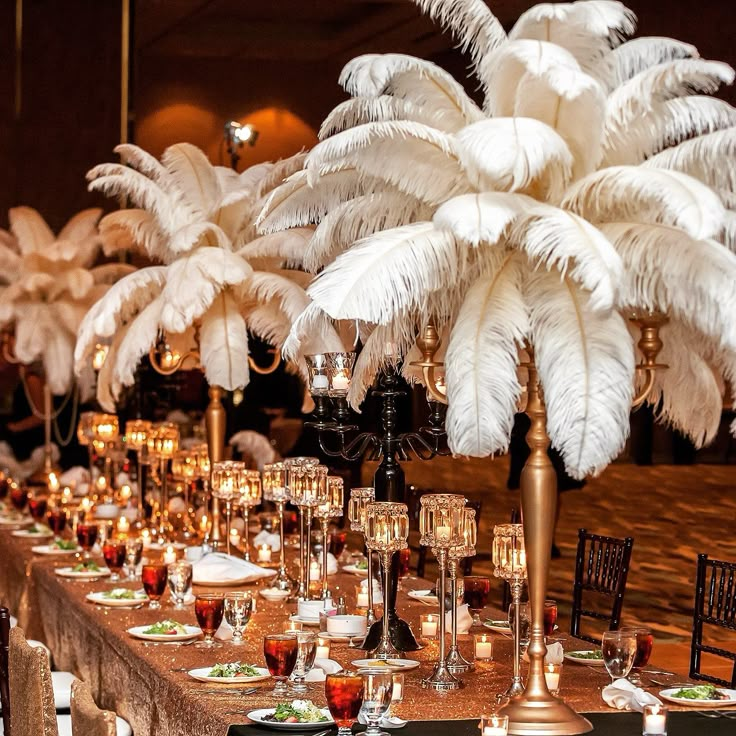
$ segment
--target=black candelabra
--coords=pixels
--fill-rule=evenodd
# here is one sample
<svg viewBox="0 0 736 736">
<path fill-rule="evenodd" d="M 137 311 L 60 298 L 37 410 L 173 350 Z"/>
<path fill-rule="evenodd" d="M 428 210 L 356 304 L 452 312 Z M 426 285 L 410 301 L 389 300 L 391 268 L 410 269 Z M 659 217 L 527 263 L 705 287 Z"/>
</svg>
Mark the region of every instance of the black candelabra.
<svg viewBox="0 0 736 736">
<path fill-rule="evenodd" d="M 374 474 L 375 500 L 405 502 L 405 476 L 400 462 L 411 460 L 411 454 L 422 460 L 429 460 L 439 455 L 449 455 L 444 427 L 445 405 L 430 398 L 428 402 L 430 411 L 427 425 L 411 432 L 398 432 L 397 399 L 407 394 L 400 386 L 398 373 L 394 365 L 381 372 L 371 393 L 381 400 L 381 429 L 374 432 L 358 432 L 358 426 L 354 423 L 345 395 L 313 392 L 315 407 L 313 419 L 305 424 L 317 431 L 320 449 L 328 456 L 354 461 L 364 457 L 368 460 L 381 460 Z M 384 611 L 388 612 L 391 641 L 399 651 L 414 651 L 420 648 L 408 624 L 399 617 L 395 609 L 399 567 L 399 553 L 392 555 L 391 591 L 385 591 Z M 372 650 L 378 646 L 382 631 L 382 621 L 378 620 L 370 629 L 363 645 L 365 649 Z M 336 437 L 337 441 L 332 445 L 329 437 Z"/>
</svg>

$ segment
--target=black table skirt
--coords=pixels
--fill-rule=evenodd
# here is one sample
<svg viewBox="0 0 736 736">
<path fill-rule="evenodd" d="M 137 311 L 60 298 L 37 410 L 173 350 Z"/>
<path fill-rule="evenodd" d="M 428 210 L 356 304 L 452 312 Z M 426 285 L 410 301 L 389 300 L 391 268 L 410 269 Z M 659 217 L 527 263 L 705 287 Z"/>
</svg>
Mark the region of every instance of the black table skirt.
<svg viewBox="0 0 736 736">
<path fill-rule="evenodd" d="M 724 717 L 710 718 L 695 712 L 670 712 L 668 718 L 668 736 L 736 736 L 736 720 Z M 460 736 L 479 736 L 477 719 L 454 721 L 414 721 L 409 723 L 403 729 L 391 729 L 390 733 L 396 736 Z M 595 713 L 585 715 L 593 725 L 596 736 L 642 736 L 642 715 L 638 713 Z M 288 733 L 251 725 L 231 725 L 227 736 L 275 736 Z M 300 736 L 307 736 L 309 731 L 297 732 Z M 329 736 L 336 734 L 334 729 Z M 732 711 L 736 714 L 736 708 Z"/>
</svg>

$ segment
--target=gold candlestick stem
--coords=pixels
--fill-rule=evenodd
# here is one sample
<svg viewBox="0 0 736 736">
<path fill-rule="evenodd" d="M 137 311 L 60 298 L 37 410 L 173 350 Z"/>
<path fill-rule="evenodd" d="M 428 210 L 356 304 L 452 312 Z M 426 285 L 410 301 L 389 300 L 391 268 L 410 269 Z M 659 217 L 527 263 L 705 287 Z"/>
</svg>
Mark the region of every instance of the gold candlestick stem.
<svg viewBox="0 0 736 736">
<path fill-rule="evenodd" d="M 225 390 L 218 386 L 210 386 L 209 391 L 210 402 L 206 410 L 205 418 L 206 422 L 209 457 L 211 465 L 222 460 L 224 455 L 226 424 L 226 412 L 221 400 Z M 220 529 L 220 512 L 219 499 L 212 497 L 211 527 L 209 541 L 211 548 L 217 551 L 222 545 L 222 541 Z"/>
</svg>

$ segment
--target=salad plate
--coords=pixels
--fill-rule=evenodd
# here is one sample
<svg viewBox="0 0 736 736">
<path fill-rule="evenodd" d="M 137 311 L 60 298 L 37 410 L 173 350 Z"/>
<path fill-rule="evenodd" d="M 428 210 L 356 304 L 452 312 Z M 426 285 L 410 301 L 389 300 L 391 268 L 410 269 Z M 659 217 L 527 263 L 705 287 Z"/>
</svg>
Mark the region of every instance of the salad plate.
<svg viewBox="0 0 736 736">
<path fill-rule="evenodd" d="M 45 555 L 72 555 L 82 551 L 82 548 L 78 546 L 74 542 L 74 546 L 69 548 L 61 547 L 56 543 L 51 543 L 43 545 L 36 545 L 31 548 L 34 554 Z"/>
<path fill-rule="evenodd" d="M 362 576 L 368 576 L 368 572 L 366 567 L 361 567 L 351 564 L 352 565 L 347 565 L 342 568 L 343 571 L 352 574 Z"/>
<path fill-rule="evenodd" d="M 72 567 L 63 567 L 55 569 L 55 574 L 60 577 L 84 580 L 94 580 L 101 577 L 109 576 L 112 572 L 106 567 L 100 567 L 93 563 L 92 566 L 82 563 Z"/>
<path fill-rule="evenodd" d="M 679 705 L 710 709 L 736 705 L 736 690 L 714 686 L 709 684 L 686 687 L 672 687 L 660 691 L 659 696 L 668 701 Z"/>
<path fill-rule="evenodd" d="M 495 620 L 489 619 L 484 622 L 483 626 L 497 633 L 507 634 L 511 634 L 511 628 L 507 620 Z"/>
<path fill-rule="evenodd" d="M 38 539 L 47 538 L 53 536 L 54 534 L 48 527 L 38 526 L 34 524 L 34 525 L 26 529 L 20 529 L 12 532 L 13 537 L 32 539 Z"/>
<path fill-rule="evenodd" d="M 358 659 L 351 662 L 353 666 L 360 669 L 375 668 L 386 669 L 390 671 L 408 671 L 419 667 L 420 662 L 415 660 L 396 658 L 387 660 L 375 659 Z"/>
<path fill-rule="evenodd" d="M 283 591 L 277 588 L 264 588 L 259 590 L 260 595 L 267 600 L 272 601 L 281 601 L 287 599 L 291 595 L 290 591 Z"/>
<path fill-rule="evenodd" d="M 19 529 L 33 524 L 33 520 L 31 517 L 13 516 L 4 516 L 0 518 L 0 529 Z"/>
<path fill-rule="evenodd" d="M 601 649 L 595 649 L 593 650 L 580 650 L 568 652 L 565 652 L 564 657 L 567 661 L 593 666 L 605 666 Z"/>
<path fill-rule="evenodd" d="M 144 640 L 161 642 L 164 641 L 183 641 L 195 638 L 201 635 L 202 631 L 199 627 L 191 625 L 184 625 L 172 620 L 164 620 L 154 624 L 132 627 L 126 630 L 132 637 Z"/>
<path fill-rule="evenodd" d="M 334 725 L 334 721 L 327 708 L 318 708 L 310 700 L 296 700 L 290 703 L 280 703 L 274 708 L 265 708 L 252 711 L 247 714 L 248 719 L 262 726 L 277 730 L 290 731 L 316 730 Z"/>
<path fill-rule="evenodd" d="M 239 662 L 235 662 L 227 664 L 217 664 L 212 667 L 202 667 L 189 670 L 188 674 L 194 679 L 202 682 L 228 684 L 237 684 L 258 682 L 271 678 L 268 669 Z"/>
<path fill-rule="evenodd" d="M 289 618 L 290 621 L 302 624 L 308 626 L 319 626 L 320 622 L 319 618 L 307 618 L 301 617 L 297 614 L 292 614 Z"/>
<path fill-rule="evenodd" d="M 425 589 L 423 590 L 413 590 L 408 592 L 408 597 L 429 604 L 438 604 L 439 600 L 438 598 L 432 589 Z"/>
<path fill-rule="evenodd" d="M 148 597 L 143 590 L 133 590 L 126 588 L 115 588 L 105 591 L 98 591 L 87 594 L 86 600 L 95 604 L 110 607 L 135 607 L 140 605 L 148 599 Z"/>
</svg>

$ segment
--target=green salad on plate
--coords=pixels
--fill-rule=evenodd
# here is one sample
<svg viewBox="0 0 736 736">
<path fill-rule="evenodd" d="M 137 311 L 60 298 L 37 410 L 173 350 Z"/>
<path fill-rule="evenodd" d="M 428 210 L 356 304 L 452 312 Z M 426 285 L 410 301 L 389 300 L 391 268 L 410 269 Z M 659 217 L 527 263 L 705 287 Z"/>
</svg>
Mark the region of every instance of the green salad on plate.
<svg viewBox="0 0 736 736">
<path fill-rule="evenodd" d="M 290 703 L 281 703 L 277 705 L 273 714 L 263 718 L 263 720 L 270 721 L 275 721 L 283 723 L 312 723 L 325 722 L 329 720 L 317 706 L 310 700 L 295 700 Z"/>
<path fill-rule="evenodd" d="M 172 636 L 187 633 L 185 626 L 173 620 L 168 619 L 163 621 L 157 622 L 146 629 L 142 633 L 145 635 L 168 635 Z"/>
<path fill-rule="evenodd" d="M 728 694 L 724 693 L 714 686 L 709 684 L 705 684 L 680 689 L 673 693 L 671 697 L 692 700 L 729 700 Z"/>
<path fill-rule="evenodd" d="M 597 650 L 585 651 L 579 651 L 571 652 L 570 655 L 576 659 L 598 660 L 602 660 L 603 658 L 602 650 L 596 649 Z"/>
<path fill-rule="evenodd" d="M 56 547 L 61 550 L 75 550 L 77 547 L 77 541 L 71 540 L 57 539 L 52 545 Z"/>
<path fill-rule="evenodd" d="M 136 591 L 125 588 L 115 588 L 113 589 L 102 593 L 103 598 L 111 600 L 133 600 L 139 597 L 146 597 L 144 596 L 139 596 Z"/>
<path fill-rule="evenodd" d="M 224 664 L 218 663 L 208 672 L 208 677 L 220 677 L 224 678 L 241 677 L 255 677 L 261 674 L 255 666 L 246 663 L 238 662 Z"/>
<path fill-rule="evenodd" d="M 101 568 L 93 561 L 85 561 L 75 565 L 72 569 L 72 572 L 100 572 Z"/>
</svg>

